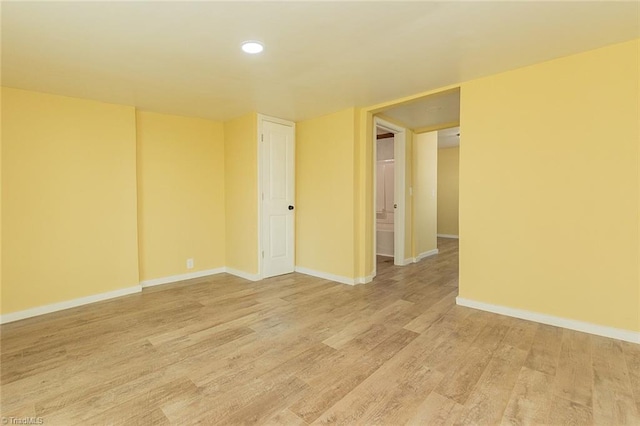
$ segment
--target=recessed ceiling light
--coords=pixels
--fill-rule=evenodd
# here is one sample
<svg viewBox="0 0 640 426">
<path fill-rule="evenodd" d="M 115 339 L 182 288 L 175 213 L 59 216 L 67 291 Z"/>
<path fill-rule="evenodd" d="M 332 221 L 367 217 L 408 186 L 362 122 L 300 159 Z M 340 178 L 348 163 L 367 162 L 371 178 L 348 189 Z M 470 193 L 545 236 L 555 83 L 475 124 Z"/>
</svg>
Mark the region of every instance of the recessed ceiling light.
<svg viewBox="0 0 640 426">
<path fill-rule="evenodd" d="M 252 41 L 247 41 L 243 42 L 241 47 L 244 52 L 251 54 L 256 54 L 262 52 L 264 48 L 262 44 L 260 42 L 251 40 Z"/>
</svg>

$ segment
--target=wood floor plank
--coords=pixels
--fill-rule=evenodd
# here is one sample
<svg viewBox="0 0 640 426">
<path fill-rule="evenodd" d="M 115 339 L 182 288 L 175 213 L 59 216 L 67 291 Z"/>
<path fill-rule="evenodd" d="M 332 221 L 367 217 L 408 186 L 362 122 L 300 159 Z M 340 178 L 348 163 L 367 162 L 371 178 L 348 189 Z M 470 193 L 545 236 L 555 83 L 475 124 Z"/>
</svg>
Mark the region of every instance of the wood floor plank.
<svg viewBox="0 0 640 426">
<path fill-rule="evenodd" d="M 265 421 L 265 425 L 272 426 L 303 426 L 307 425 L 307 423 L 288 409 L 284 409 Z"/>
<path fill-rule="evenodd" d="M 339 349 L 357 336 L 360 335 L 373 325 L 379 323 L 388 325 L 391 319 L 414 304 L 401 299 L 394 302 L 370 316 L 365 317 L 358 321 L 352 321 L 343 330 L 324 340 L 325 344 L 334 348 Z"/>
<path fill-rule="evenodd" d="M 449 374 L 447 374 L 435 390 L 440 394 L 462 405 L 464 405 L 479 379 L 482 375 L 492 356 L 491 351 L 478 347 L 473 347 L 467 352 L 467 356 L 461 359 L 459 364 L 452 368 Z"/>
<path fill-rule="evenodd" d="M 503 344 L 494 354 L 460 412 L 458 420 L 465 424 L 498 424 L 502 418 L 511 394 L 528 353 L 524 350 Z"/>
<path fill-rule="evenodd" d="M 450 372 L 455 365 L 459 365 L 460 360 L 466 356 L 472 343 L 486 325 L 485 320 L 477 317 L 472 314 L 467 317 L 455 322 L 453 326 L 453 330 L 450 334 L 449 338 L 439 343 L 437 348 L 426 361 L 431 366 L 443 372 Z M 443 318 L 443 327 L 436 327 L 443 330 L 447 331 L 451 328 L 450 323 Z M 432 328 L 428 328 L 426 333 L 430 333 Z"/>
<path fill-rule="evenodd" d="M 593 382 L 592 351 L 590 337 L 588 334 L 578 332 L 570 330 L 563 330 L 563 336 L 557 371 L 554 382 L 554 390 L 555 394 L 569 400 L 588 407 L 592 405 Z"/>
<path fill-rule="evenodd" d="M 304 391 L 308 389 L 308 385 L 295 377 L 291 377 L 288 381 L 272 388 L 269 391 L 259 395 L 243 407 L 232 414 L 219 421 L 215 419 L 217 424 L 236 425 L 243 423 L 260 424 L 264 423 L 276 412 L 280 411 L 282 406 L 288 405 Z M 204 421 L 211 425 L 209 416 Z"/>
<path fill-rule="evenodd" d="M 156 422 L 160 424 L 165 423 L 164 416 L 159 407 L 168 402 L 187 398 L 198 393 L 196 386 L 187 379 L 181 378 L 176 380 L 153 388 L 148 391 L 129 399 L 125 398 L 117 399 L 115 403 L 101 406 L 97 409 L 87 409 L 86 404 L 84 410 L 75 410 L 72 415 L 68 410 L 61 410 L 41 417 L 54 424 L 86 424 L 129 423 L 129 421 L 141 423 L 145 419 Z"/>
<path fill-rule="evenodd" d="M 637 411 L 640 412 L 640 345 L 624 342 L 622 344 L 630 380 L 632 390 L 636 404 Z"/>
<path fill-rule="evenodd" d="M 598 424 L 640 424 L 640 419 L 633 393 L 624 352 L 621 342 L 597 336 L 590 336 L 593 344 L 593 391 L 594 395 L 593 402 L 593 421 Z"/>
<path fill-rule="evenodd" d="M 255 417 L 256 421 L 262 421 L 279 411 L 285 408 L 284 403 L 289 403 L 290 399 L 299 396 L 301 392 L 308 388 L 307 384 L 295 377 L 295 372 L 300 368 L 304 368 L 306 363 L 313 362 L 322 351 L 333 350 L 320 343 L 315 343 L 315 346 L 294 356 L 286 362 L 273 368 L 257 371 L 250 377 L 242 377 L 236 381 L 232 382 L 232 386 L 222 386 L 218 383 L 210 383 L 199 387 L 200 393 L 190 398 L 167 404 L 162 407 L 163 411 L 172 423 L 186 422 L 181 418 L 188 413 L 188 423 L 220 424 L 235 418 L 236 424 L 238 416 L 249 418 Z"/>
<path fill-rule="evenodd" d="M 556 425 L 573 425 L 588 426 L 594 424 L 593 413 L 591 407 L 587 407 L 560 397 L 552 398 L 549 416 L 545 424 Z"/>
<path fill-rule="evenodd" d="M 419 406 L 414 415 L 406 424 L 411 426 L 416 425 L 451 425 L 456 424 L 463 406 L 450 399 L 443 396 L 435 392 L 431 392 L 424 402 Z"/>
<path fill-rule="evenodd" d="M 554 377 L 533 369 L 522 367 L 520 371 L 501 421 L 502 425 L 532 425 L 545 424 L 549 417 L 549 413 L 551 409 L 551 403 L 554 397 L 551 388 Z"/>
<path fill-rule="evenodd" d="M 328 423 L 350 424 L 354 423 L 377 424 L 401 424 L 410 419 L 413 413 L 426 397 L 442 380 L 443 374 L 427 365 L 424 361 L 435 348 L 431 343 L 438 340 L 435 332 L 430 335 L 423 334 L 417 337 L 396 354 L 392 359 L 385 363 L 357 386 L 348 394 L 325 412 L 317 422 Z M 446 339 L 446 334 L 438 337 Z"/>
<path fill-rule="evenodd" d="M 404 424 L 640 424 L 640 346 L 502 316 L 456 305 L 458 278 L 458 240 L 438 239 L 439 254 L 407 266 L 395 266 L 391 260 L 380 259 L 375 282 L 364 286 L 348 286 L 296 273 L 253 282 L 223 274 L 143 289 L 141 293 L 0 326 L 0 411 L 4 417 L 41 417 L 45 424 L 267 424 L 271 425 L 321 423 L 393 425 Z"/>
<path fill-rule="evenodd" d="M 504 339 L 504 343 L 523 350 L 529 351 L 531 348 L 539 325 L 534 322 L 517 319 L 513 319 L 509 331 Z"/>
<path fill-rule="evenodd" d="M 532 346 L 525 364 L 529 368 L 534 369 L 546 374 L 555 375 L 560 353 L 562 337 L 562 329 L 557 327 L 540 324 L 537 329 Z"/>
<path fill-rule="evenodd" d="M 386 362 L 417 337 L 417 334 L 407 330 L 401 329 L 391 336 L 361 356 L 343 365 L 339 364 L 335 367 L 326 371 L 324 377 L 317 377 L 310 381 L 312 392 L 295 403 L 290 407 L 291 411 L 307 422 L 313 422 L 326 410 L 344 397 Z"/>
<path fill-rule="evenodd" d="M 449 310 L 453 309 L 452 305 L 455 301 L 455 297 L 457 296 L 457 290 L 454 290 L 432 305 L 421 314 L 404 326 L 407 329 L 419 333 L 426 331 L 434 322 L 445 315 Z"/>
</svg>

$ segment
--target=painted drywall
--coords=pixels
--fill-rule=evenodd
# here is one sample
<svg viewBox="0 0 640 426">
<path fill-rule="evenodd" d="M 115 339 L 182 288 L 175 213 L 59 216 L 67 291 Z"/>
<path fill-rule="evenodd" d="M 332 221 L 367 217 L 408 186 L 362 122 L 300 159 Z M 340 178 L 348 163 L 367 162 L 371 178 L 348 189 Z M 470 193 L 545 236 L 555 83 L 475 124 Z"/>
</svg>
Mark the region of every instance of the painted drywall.
<svg viewBox="0 0 640 426">
<path fill-rule="evenodd" d="M 250 274 L 258 274 L 258 202 L 257 175 L 258 171 L 257 156 L 257 113 L 251 113 L 224 123 L 225 214 L 226 220 L 226 266 L 233 269 Z"/>
<path fill-rule="evenodd" d="M 225 260 L 224 136 L 222 123 L 201 119 L 137 111 L 138 219 L 138 238 L 141 281 L 224 267 Z M 194 262 L 193 269 L 187 269 L 186 261 L 189 257 Z"/>
<path fill-rule="evenodd" d="M 388 137 L 381 139 L 377 139 L 376 144 L 376 150 L 377 148 L 376 157 L 377 161 L 390 160 L 394 159 L 394 137 Z"/>
<path fill-rule="evenodd" d="M 3 244 L 2 233 L 2 186 L 3 188 L 2 181 L 2 132 L 2 121 L 0 118 L 0 315 L 2 312 L 2 248 Z M 0 87 L 0 117 L 2 117 L 2 96 L 3 92 Z"/>
<path fill-rule="evenodd" d="M 411 261 L 422 252 L 417 251 L 414 239 L 416 232 L 415 228 L 414 209 L 414 197 L 412 192 L 414 183 L 414 170 L 415 166 L 414 157 L 414 141 L 416 137 L 412 131 L 405 127 L 405 190 L 405 247 L 404 251 L 405 255 L 405 264 Z"/>
<path fill-rule="evenodd" d="M 459 228 L 458 224 L 459 208 L 459 147 L 438 149 L 437 172 L 437 233 L 448 235 L 459 235 Z"/>
<path fill-rule="evenodd" d="M 2 308 L 4 314 L 138 285 L 136 189 L 136 149 L 135 112 L 133 107 L 123 106 L 7 88 L 2 88 Z"/>
<path fill-rule="evenodd" d="M 637 40 L 551 61 L 466 83 L 462 86 L 461 120 L 464 142 L 460 155 L 460 231 L 464 237 L 460 242 L 460 296 L 468 299 L 633 331 L 640 331 L 638 222 L 639 172 L 639 44 Z"/>
<path fill-rule="evenodd" d="M 418 256 L 436 249 L 437 245 L 436 231 L 437 223 L 437 159 L 438 155 L 437 142 L 437 132 L 429 132 L 415 135 L 413 145 L 413 163 L 414 167 L 413 184 L 413 199 L 414 203 L 413 218 L 414 230 L 413 234 L 414 248 L 414 256 Z"/>
<path fill-rule="evenodd" d="M 296 266 L 316 271 L 350 278 L 354 278 L 354 149 L 356 121 L 356 113 L 354 109 L 348 109 L 324 116 L 296 123 Z"/>
</svg>

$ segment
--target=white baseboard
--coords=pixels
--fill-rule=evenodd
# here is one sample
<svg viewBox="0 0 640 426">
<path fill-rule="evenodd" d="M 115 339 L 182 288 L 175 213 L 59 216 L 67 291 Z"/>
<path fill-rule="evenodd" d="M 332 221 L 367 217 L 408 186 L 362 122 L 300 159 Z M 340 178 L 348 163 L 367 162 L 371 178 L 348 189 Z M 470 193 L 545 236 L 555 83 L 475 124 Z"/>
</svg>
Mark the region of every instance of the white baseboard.
<svg viewBox="0 0 640 426">
<path fill-rule="evenodd" d="M 212 269 L 182 274 L 164 277 L 142 281 L 140 283 L 141 287 L 143 288 L 160 285 L 172 283 L 197 278 L 208 276 L 225 272 L 225 267 L 220 268 Z"/>
<path fill-rule="evenodd" d="M 448 234 L 437 234 L 437 237 L 444 238 L 460 239 L 458 235 Z"/>
<path fill-rule="evenodd" d="M 55 312 L 115 298 L 141 292 L 142 289 L 140 285 L 129 287 L 116 290 L 66 301 L 42 306 L 11 313 L 0 315 L 0 324 L 3 324 L 37 316 Z"/>
<path fill-rule="evenodd" d="M 225 269 L 224 267 L 224 272 L 250 281 L 258 281 L 262 279 L 261 275 L 259 274 L 253 274 L 243 271 L 227 267 Z"/>
<path fill-rule="evenodd" d="M 355 284 L 366 284 L 372 282 L 375 277 L 375 274 L 372 274 L 367 276 L 361 277 L 356 277 L 355 280 Z"/>
<path fill-rule="evenodd" d="M 399 263 L 395 263 L 395 265 L 400 266 L 404 266 L 421 261 L 423 259 L 431 256 L 436 255 L 439 253 L 439 249 L 433 249 L 426 252 L 424 252 L 420 254 L 416 257 L 406 259 L 403 261 Z"/>
<path fill-rule="evenodd" d="M 260 280 L 259 274 L 251 274 L 228 268 L 222 267 L 219 268 L 176 275 L 141 281 L 139 285 L 104 293 L 84 297 L 16 312 L 0 315 L 0 324 L 12 322 L 28 318 L 55 312 L 97 302 L 111 299 L 135 293 L 141 292 L 143 288 L 172 283 L 218 274 L 225 272 L 253 281 Z"/>
<path fill-rule="evenodd" d="M 640 332 L 620 329 L 564 318 L 513 308 L 476 301 L 459 297 L 456 300 L 457 305 L 463 306 L 508 316 L 532 321 L 540 323 L 597 335 L 621 340 L 633 343 L 640 344 Z"/>
<path fill-rule="evenodd" d="M 374 278 L 371 275 L 369 281 L 366 280 L 370 277 L 363 277 L 351 278 L 347 277 L 310 269 L 304 267 L 296 266 L 294 271 L 296 272 L 332 281 L 340 283 L 349 285 L 364 284 L 371 281 Z"/>
<path fill-rule="evenodd" d="M 432 256 L 436 255 L 440 252 L 439 251 L 438 249 L 433 249 L 428 251 L 427 251 L 420 254 L 416 257 L 413 259 L 414 263 L 418 262 L 423 259 Z"/>
</svg>

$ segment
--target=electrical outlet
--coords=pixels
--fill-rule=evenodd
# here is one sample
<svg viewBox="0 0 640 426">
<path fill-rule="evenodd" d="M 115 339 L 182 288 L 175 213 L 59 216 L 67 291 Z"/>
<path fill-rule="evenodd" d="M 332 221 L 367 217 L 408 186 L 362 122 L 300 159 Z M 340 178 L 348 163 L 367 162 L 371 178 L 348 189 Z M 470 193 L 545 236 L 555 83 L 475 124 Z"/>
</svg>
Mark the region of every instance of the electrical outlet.
<svg viewBox="0 0 640 426">
<path fill-rule="evenodd" d="M 186 260 L 186 265 L 187 269 L 193 269 L 194 265 L 194 259 L 192 258 L 190 258 Z"/>
</svg>

